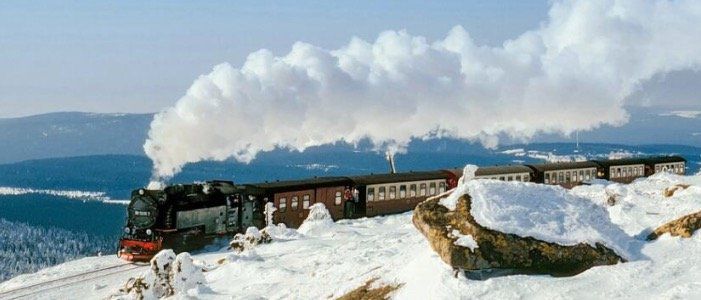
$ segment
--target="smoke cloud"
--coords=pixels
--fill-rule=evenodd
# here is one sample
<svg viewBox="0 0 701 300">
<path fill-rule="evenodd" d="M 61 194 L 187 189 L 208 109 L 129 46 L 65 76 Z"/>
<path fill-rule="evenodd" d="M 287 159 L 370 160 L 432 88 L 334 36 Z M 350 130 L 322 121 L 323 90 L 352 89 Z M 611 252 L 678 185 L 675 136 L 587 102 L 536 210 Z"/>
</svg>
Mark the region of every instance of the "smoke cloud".
<svg viewBox="0 0 701 300">
<path fill-rule="evenodd" d="M 432 41 L 401 31 L 384 31 L 372 43 L 355 37 L 338 50 L 327 50 L 302 42 L 295 43 L 288 54 L 278 57 L 266 49 L 251 53 L 240 68 L 226 63 L 215 66 L 211 73 L 199 77 L 176 104 L 155 116 L 144 149 L 154 163 L 154 178 L 166 180 L 191 161 L 232 159 L 248 163 L 260 152 L 282 147 L 302 151 L 307 147 L 343 141 L 354 144 L 367 138 L 378 150 L 402 151 L 413 138 L 451 137 L 480 142 L 488 147 L 496 147 L 499 133 L 524 141 L 539 133 L 571 133 L 577 130 L 589 130 L 604 124 L 621 125 L 629 119 L 624 107 L 626 97 L 654 75 L 685 69 L 697 70 L 701 64 L 701 3 L 697 1 L 553 1 L 547 20 L 537 28 L 495 47 L 477 45 L 463 27 L 455 26 L 443 40 Z"/>
</svg>

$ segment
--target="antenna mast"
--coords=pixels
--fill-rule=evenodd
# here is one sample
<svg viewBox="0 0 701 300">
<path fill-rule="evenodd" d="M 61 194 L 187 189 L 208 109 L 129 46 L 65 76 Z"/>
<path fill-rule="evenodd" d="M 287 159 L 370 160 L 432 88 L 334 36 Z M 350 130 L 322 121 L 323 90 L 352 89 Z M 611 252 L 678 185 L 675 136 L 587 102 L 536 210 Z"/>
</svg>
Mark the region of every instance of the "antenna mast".
<svg viewBox="0 0 701 300">
<path fill-rule="evenodd" d="M 394 159 L 394 154 L 389 151 L 386 152 L 386 157 L 387 159 L 389 164 L 390 174 L 395 174 L 396 172 L 395 164 Z"/>
</svg>

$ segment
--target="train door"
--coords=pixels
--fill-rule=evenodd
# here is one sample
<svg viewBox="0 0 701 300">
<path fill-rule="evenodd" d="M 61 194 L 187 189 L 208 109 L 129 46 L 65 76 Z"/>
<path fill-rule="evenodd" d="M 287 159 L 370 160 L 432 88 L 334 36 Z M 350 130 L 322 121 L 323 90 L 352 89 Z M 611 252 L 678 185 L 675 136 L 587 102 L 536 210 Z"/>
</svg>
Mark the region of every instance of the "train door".
<svg viewBox="0 0 701 300">
<path fill-rule="evenodd" d="M 237 232 L 242 231 L 241 224 L 240 216 L 241 206 L 241 194 L 235 194 L 227 197 L 227 231 L 232 232 Z"/>
<path fill-rule="evenodd" d="M 253 217 L 254 209 L 256 198 L 256 196 L 252 195 L 247 195 L 242 202 L 241 211 L 241 230 L 243 231 L 249 227 L 254 226 Z"/>
<path fill-rule="evenodd" d="M 367 207 L 366 188 L 365 186 L 362 186 L 358 187 L 354 187 L 353 190 L 353 197 L 356 204 L 355 207 L 355 213 L 356 217 L 362 217 L 367 215 L 366 213 Z"/>
</svg>

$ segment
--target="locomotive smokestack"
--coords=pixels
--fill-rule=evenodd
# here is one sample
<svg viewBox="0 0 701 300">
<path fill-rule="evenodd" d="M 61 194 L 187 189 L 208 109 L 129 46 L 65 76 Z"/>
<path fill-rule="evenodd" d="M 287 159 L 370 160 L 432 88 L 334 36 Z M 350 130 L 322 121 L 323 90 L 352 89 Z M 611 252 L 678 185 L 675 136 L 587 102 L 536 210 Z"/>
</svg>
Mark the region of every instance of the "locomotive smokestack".
<svg viewBox="0 0 701 300">
<path fill-rule="evenodd" d="M 389 165 L 389 170 L 390 174 L 394 174 L 396 173 L 396 169 L 394 159 L 394 155 L 391 151 L 387 151 L 386 153 L 386 157 L 388 161 Z"/>
</svg>

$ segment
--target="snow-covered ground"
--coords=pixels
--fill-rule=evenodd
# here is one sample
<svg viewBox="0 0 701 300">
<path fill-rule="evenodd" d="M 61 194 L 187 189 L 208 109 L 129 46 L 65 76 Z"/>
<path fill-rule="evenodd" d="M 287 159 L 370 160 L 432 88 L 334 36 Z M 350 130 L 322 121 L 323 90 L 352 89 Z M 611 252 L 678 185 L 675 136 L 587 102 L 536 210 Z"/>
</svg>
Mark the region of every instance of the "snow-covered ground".
<svg viewBox="0 0 701 300">
<path fill-rule="evenodd" d="M 411 224 L 411 213 L 330 223 L 316 219 L 305 227 L 303 234 L 293 230 L 274 230 L 272 243 L 258 245 L 239 254 L 224 250 L 194 255 L 195 263 L 206 266 L 204 286 L 189 292 L 190 297 L 222 299 L 317 299 L 338 297 L 374 278 L 378 279 L 373 285 L 396 284 L 400 288 L 391 295 L 397 299 L 456 299 L 460 298 L 503 299 L 524 298 L 528 299 L 557 298 L 692 299 L 701 297 L 701 239 L 701 232 L 688 239 L 664 236 L 653 242 L 643 242 L 645 233 L 666 222 L 689 213 L 701 210 L 701 176 L 679 176 L 663 174 L 636 181 L 628 186 L 598 181 L 590 186 L 582 186 L 569 191 L 529 184 L 480 181 L 478 188 L 487 189 L 494 195 L 503 196 L 509 193 L 530 191 L 526 194 L 537 204 L 544 199 L 565 199 L 566 204 L 546 205 L 547 209 L 560 210 L 553 214 L 579 224 L 577 235 L 566 237 L 602 240 L 626 239 L 636 243 L 638 253 L 628 262 L 610 266 L 596 267 L 572 277 L 519 275 L 493 278 L 482 281 L 469 280 L 461 274 L 455 279 L 453 270 L 434 253 L 425 239 Z M 45 298 L 63 299 L 83 295 L 88 298 L 104 298 L 114 294 L 139 268 L 121 275 L 113 275 L 98 283 L 88 282 L 42 293 Z M 0 284 L 0 292 L 28 284 L 59 277 L 79 269 L 99 268 L 116 262 L 114 257 L 93 257 L 67 263 L 30 275 L 24 275 Z M 594 232 L 580 225 L 594 223 L 593 219 L 583 218 L 588 213 L 574 210 L 588 207 L 606 222 Z M 663 195 L 663 189 L 678 183 L 685 183 L 693 185 L 668 198 Z M 535 220 L 558 221 L 554 218 L 549 219 L 543 209 Z M 557 235 L 552 226 L 538 233 Z M 616 204 L 608 207 L 607 200 L 615 194 Z M 609 236 L 596 236 L 597 232 L 607 232 L 614 230 Z"/>
</svg>

